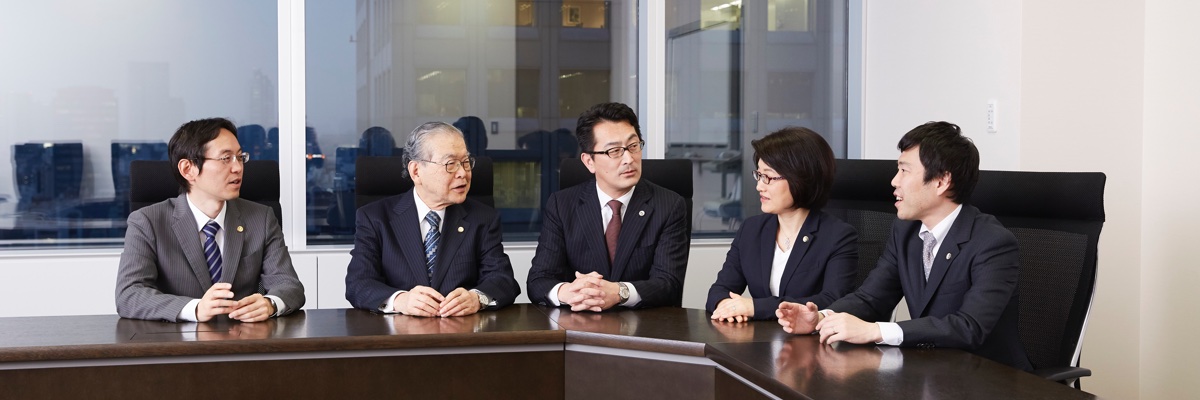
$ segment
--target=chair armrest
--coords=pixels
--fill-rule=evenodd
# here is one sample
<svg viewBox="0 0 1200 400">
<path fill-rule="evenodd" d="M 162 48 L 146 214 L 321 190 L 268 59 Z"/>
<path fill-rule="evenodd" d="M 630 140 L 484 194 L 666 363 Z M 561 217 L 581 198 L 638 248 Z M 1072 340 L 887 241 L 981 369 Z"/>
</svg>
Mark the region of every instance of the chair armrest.
<svg viewBox="0 0 1200 400">
<path fill-rule="evenodd" d="M 1091 369 L 1075 367 L 1058 367 L 1056 368 L 1049 368 L 1034 370 L 1033 374 L 1046 379 L 1067 384 L 1082 377 L 1092 376 Z"/>
</svg>

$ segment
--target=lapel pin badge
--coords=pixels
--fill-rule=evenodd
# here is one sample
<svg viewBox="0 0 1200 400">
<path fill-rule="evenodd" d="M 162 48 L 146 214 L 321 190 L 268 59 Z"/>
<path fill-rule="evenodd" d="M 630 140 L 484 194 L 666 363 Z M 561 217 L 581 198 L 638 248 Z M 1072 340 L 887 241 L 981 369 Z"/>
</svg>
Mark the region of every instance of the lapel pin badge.
<svg viewBox="0 0 1200 400">
<path fill-rule="evenodd" d="M 244 231 L 244 227 L 239 225 L 236 229 L 237 229 L 237 232 L 242 232 Z"/>
<path fill-rule="evenodd" d="M 807 242 L 809 241 L 809 237 L 807 235 L 802 237 L 802 242 L 808 243 Z"/>
<path fill-rule="evenodd" d="M 644 210 L 640 210 L 639 212 L 639 216 L 643 216 L 645 215 L 645 211 Z"/>
<path fill-rule="evenodd" d="M 946 255 L 946 259 L 949 260 L 951 259 L 951 253 L 947 253 Z"/>
<path fill-rule="evenodd" d="M 460 233 L 464 232 L 465 229 L 461 226 L 457 228 L 457 231 Z"/>
</svg>

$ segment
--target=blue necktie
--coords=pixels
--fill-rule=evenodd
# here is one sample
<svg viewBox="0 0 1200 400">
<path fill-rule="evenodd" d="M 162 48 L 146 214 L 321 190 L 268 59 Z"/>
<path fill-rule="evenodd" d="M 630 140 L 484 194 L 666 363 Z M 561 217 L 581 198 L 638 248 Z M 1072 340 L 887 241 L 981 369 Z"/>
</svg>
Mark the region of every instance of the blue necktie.
<svg viewBox="0 0 1200 400">
<path fill-rule="evenodd" d="M 425 217 L 424 221 L 429 224 L 429 229 L 424 240 L 424 248 L 427 261 L 427 276 L 432 284 L 433 269 L 436 263 L 438 242 L 440 241 L 440 234 L 439 229 L 440 217 L 436 212 L 430 211 Z"/>
<path fill-rule="evenodd" d="M 212 283 L 218 283 L 222 274 L 222 260 L 220 251 L 216 243 L 215 237 L 216 233 L 220 230 L 220 226 L 214 221 L 210 221 L 201 229 L 205 236 L 204 249 L 206 259 L 209 269 L 209 273 Z"/>
</svg>

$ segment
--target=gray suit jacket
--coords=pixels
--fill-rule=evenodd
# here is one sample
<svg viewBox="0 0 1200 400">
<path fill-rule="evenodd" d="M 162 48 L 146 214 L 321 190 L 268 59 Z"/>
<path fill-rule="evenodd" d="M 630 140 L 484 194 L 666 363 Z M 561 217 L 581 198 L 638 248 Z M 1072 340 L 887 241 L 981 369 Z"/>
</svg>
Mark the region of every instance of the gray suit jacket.
<svg viewBox="0 0 1200 400">
<path fill-rule="evenodd" d="M 128 218 L 127 230 L 116 283 L 116 305 L 119 316 L 129 318 L 175 321 L 189 300 L 200 298 L 212 285 L 204 255 L 198 228 L 185 196 L 180 196 L 134 211 Z M 220 282 L 231 282 L 235 300 L 257 293 L 278 296 L 287 306 L 279 315 L 289 314 L 305 304 L 304 291 L 290 260 L 280 226 L 270 208 L 247 200 L 235 199 L 226 202 L 225 235 L 222 251 L 223 275 Z"/>
</svg>

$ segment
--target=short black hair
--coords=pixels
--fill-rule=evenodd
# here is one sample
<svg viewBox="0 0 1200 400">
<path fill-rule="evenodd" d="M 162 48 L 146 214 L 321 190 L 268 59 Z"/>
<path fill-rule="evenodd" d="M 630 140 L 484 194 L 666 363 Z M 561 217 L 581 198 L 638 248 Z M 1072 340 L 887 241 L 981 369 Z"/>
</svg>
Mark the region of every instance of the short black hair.
<svg viewBox="0 0 1200 400">
<path fill-rule="evenodd" d="M 784 128 L 759 139 L 751 141 L 754 152 L 754 162 L 756 166 L 760 160 L 780 174 L 788 183 L 795 207 L 813 210 L 819 210 L 826 204 L 829 198 L 836 170 L 836 162 L 832 149 L 822 136 L 807 128 L 794 126 Z"/>
<path fill-rule="evenodd" d="M 615 102 L 594 105 L 579 116 L 576 129 L 576 138 L 582 151 L 587 152 L 594 151 L 595 140 L 593 128 L 602 121 L 617 122 L 625 122 L 633 126 L 639 140 L 643 140 L 637 116 L 631 108 L 624 104 Z"/>
<path fill-rule="evenodd" d="M 951 178 L 949 187 L 950 199 L 956 203 L 961 204 L 968 202 L 979 179 L 979 168 L 980 158 L 978 150 L 971 139 L 962 135 L 960 127 L 952 123 L 941 121 L 933 121 L 921 125 L 911 130 L 902 137 L 897 146 L 900 151 L 906 151 L 915 146 L 919 146 L 919 157 L 925 170 L 924 183 L 949 173 Z"/>
<path fill-rule="evenodd" d="M 233 122 L 224 118 L 209 118 L 187 122 L 180 126 L 172 136 L 168 144 L 168 151 L 172 166 L 172 173 L 180 188 L 180 193 L 187 193 L 190 189 L 190 183 L 179 172 L 178 165 L 181 160 L 188 160 L 197 167 L 198 173 L 202 171 L 206 154 L 207 144 L 218 137 L 222 129 L 227 130 L 237 138 L 237 129 Z"/>
</svg>

